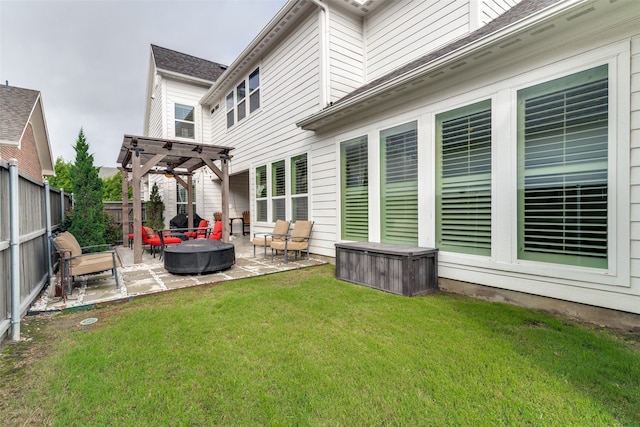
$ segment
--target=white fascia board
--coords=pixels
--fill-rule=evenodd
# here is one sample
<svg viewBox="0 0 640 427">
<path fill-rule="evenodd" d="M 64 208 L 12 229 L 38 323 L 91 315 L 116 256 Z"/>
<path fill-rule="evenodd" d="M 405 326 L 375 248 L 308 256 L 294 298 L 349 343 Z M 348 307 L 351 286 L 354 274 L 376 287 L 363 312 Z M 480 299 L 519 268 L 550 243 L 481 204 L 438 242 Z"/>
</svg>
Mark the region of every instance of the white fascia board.
<svg viewBox="0 0 640 427">
<path fill-rule="evenodd" d="M 561 13 L 566 12 L 577 6 L 587 3 L 593 0 L 565 0 L 557 3 L 521 20 L 511 24 L 495 32 L 489 34 L 422 66 L 416 68 L 398 77 L 357 95 L 352 98 L 323 110 L 297 122 L 296 126 L 305 130 L 314 130 L 308 127 L 318 120 L 326 119 L 337 113 L 366 101 L 386 91 L 405 84 L 411 80 L 436 71 L 440 68 L 447 67 L 492 45 L 500 42 L 544 21 L 552 18 Z"/>
<path fill-rule="evenodd" d="M 175 79 L 198 84 L 204 86 L 210 86 L 214 83 L 213 81 L 199 78 L 172 71 L 167 70 L 159 68 L 156 68 L 156 72 L 160 75 L 166 77 L 174 78 Z"/>
</svg>

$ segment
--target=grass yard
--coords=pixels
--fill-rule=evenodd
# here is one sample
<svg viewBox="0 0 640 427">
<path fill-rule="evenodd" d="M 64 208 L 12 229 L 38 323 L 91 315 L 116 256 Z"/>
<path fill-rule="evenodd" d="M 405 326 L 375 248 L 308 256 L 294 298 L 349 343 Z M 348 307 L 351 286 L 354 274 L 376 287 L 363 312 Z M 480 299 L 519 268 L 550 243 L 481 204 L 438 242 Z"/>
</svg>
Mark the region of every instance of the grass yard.
<svg viewBox="0 0 640 427">
<path fill-rule="evenodd" d="M 237 281 L 207 288 L 190 289 L 96 310 L 62 315 L 50 319 L 30 318 L 24 331 L 34 338 L 29 343 L 8 344 L 1 357 L 0 424 L 81 426 L 214 425 L 347 425 L 514 425 L 567 426 L 640 425 L 640 353 L 636 336 L 616 334 L 525 309 L 446 294 L 415 298 L 401 297 L 334 280 L 334 267 L 323 266 Z M 80 327 L 79 320 L 97 316 L 98 323 Z"/>
</svg>

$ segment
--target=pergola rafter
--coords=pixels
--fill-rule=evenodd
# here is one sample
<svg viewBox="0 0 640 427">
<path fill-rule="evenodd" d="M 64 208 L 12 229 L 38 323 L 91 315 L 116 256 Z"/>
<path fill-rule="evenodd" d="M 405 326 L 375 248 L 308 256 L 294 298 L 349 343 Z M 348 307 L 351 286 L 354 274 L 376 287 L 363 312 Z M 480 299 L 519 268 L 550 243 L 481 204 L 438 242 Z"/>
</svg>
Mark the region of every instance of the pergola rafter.
<svg viewBox="0 0 640 427">
<path fill-rule="evenodd" d="M 193 227 L 192 182 L 193 171 L 205 166 L 209 167 L 216 176 L 221 180 L 222 194 L 222 223 L 223 227 L 222 240 L 227 243 L 229 239 L 229 162 L 231 157 L 228 153 L 234 148 L 190 142 L 140 136 L 124 135 L 122 146 L 118 158 L 119 168 L 122 172 L 123 210 L 123 239 L 127 238 L 129 233 L 127 229 L 128 222 L 127 201 L 128 186 L 133 184 L 133 204 L 134 264 L 142 263 L 142 236 L 141 199 L 140 186 L 142 177 L 149 173 L 164 173 L 171 171 L 177 182 L 187 189 L 188 199 L 188 207 L 189 227 Z M 220 161 L 221 167 L 216 166 L 215 161 Z M 182 177 L 187 177 L 186 182 Z"/>
</svg>

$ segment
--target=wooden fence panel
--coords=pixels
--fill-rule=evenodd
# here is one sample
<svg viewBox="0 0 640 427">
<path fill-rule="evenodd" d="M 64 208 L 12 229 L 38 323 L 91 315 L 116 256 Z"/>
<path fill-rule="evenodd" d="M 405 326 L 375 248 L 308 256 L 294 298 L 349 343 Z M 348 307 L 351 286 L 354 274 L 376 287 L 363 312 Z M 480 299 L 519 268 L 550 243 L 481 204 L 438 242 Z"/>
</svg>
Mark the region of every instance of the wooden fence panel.
<svg viewBox="0 0 640 427">
<path fill-rule="evenodd" d="M 119 230 L 122 230 L 122 201 L 114 201 L 112 202 L 103 202 L 104 209 L 106 213 L 112 217 Z M 133 205 L 132 201 L 130 201 L 127 208 L 128 214 L 127 223 L 128 221 L 128 228 L 127 226 L 128 233 L 133 233 Z M 142 223 L 145 224 L 146 222 L 146 203 L 142 201 Z M 117 242 L 122 245 L 123 241 L 121 234 Z"/>
</svg>

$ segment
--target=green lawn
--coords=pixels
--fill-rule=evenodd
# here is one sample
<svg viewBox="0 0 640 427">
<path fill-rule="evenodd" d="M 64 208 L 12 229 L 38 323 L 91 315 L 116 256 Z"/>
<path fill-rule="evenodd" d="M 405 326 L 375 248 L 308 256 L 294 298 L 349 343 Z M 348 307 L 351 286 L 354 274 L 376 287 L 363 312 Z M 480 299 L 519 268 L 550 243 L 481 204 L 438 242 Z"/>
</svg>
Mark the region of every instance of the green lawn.
<svg viewBox="0 0 640 427">
<path fill-rule="evenodd" d="M 108 308 L 53 318 L 42 333 L 48 340 L 35 340 L 34 347 L 48 353 L 12 378 L 24 386 L 0 408 L 14 418 L 21 414 L 38 414 L 34 424 L 143 426 L 150 425 L 323 425 L 435 425 L 538 425 L 543 426 L 640 425 L 640 352 L 633 348 L 632 337 L 622 338 L 600 329 L 580 326 L 530 310 L 446 294 L 414 298 L 396 296 L 335 280 L 333 266 L 324 266 L 226 283 L 215 287 L 190 289 Z M 85 317 L 96 317 L 100 320 L 87 328 L 77 324 Z M 72 324 L 69 328 L 56 327 L 57 322 Z"/>
</svg>

